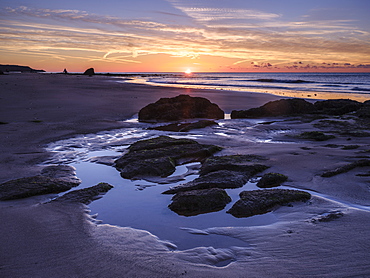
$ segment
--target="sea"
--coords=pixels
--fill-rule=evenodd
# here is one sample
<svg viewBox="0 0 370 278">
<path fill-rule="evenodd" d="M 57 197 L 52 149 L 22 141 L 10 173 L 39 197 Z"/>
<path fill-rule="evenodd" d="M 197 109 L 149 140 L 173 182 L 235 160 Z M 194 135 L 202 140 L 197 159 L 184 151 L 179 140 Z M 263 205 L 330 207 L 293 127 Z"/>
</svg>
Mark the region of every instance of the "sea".
<svg viewBox="0 0 370 278">
<path fill-rule="evenodd" d="M 363 102 L 370 99 L 370 73 L 192 73 L 188 74 L 184 73 L 125 73 L 124 82 L 147 84 L 157 86 L 164 86 L 203 89 L 225 90 L 264 93 L 290 97 L 322 99 L 351 99 Z"/>
</svg>

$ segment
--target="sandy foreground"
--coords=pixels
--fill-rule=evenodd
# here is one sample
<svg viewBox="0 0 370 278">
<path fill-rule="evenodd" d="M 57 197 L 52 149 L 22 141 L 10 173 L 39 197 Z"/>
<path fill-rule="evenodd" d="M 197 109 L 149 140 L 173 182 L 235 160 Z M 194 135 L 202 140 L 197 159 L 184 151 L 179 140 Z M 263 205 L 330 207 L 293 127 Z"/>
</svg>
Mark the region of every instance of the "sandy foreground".
<svg viewBox="0 0 370 278">
<path fill-rule="evenodd" d="M 328 142 L 316 142 L 293 139 L 287 144 L 272 144 L 246 142 L 227 139 L 214 141 L 210 138 L 201 141 L 225 147 L 221 154 L 259 154 L 269 158 L 270 172 L 280 172 L 290 177 L 287 185 L 317 192 L 308 203 L 295 204 L 291 207 L 281 207 L 274 212 L 279 221 L 271 225 L 250 227 L 223 227 L 206 229 L 208 233 L 229 235 L 246 241 L 250 246 L 224 249 L 201 247 L 183 251 L 170 251 L 164 242 L 147 232 L 130 228 L 96 224 L 89 219 L 85 206 L 76 204 L 56 203 L 41 204 L 46 199 L 41 197 L 12 201 L 0 202 L 0 277 L 366 277 L 370 276 L 370 177 L 356 175 L 370 172 L 368 168 L 355 169 L 347 173 L 329 178 L 320 177 L 321 173 L 368 155 L 370 144 L 367 137 L 352 137 L 338 136 Z M 115 82 L 113 78 L 38 74 L 0 75 L 0 121 L 7 124 L 0 124 L 0 182 L 38 174 L 42 167 L 37 165 L 51 156 L 43 149 L 48 143 L 79 134 L 84 134 L 124 127 L 122 120 L 132 117 L 144 106 L 163 97 L 171 97 L 183 94 L 205 97 L 217 104 L 228 114 L 234 109 L 246 109 L 259 106 L 280 97 L 264 94 L 260 94 L 156 87 Z M 303 131 L 314 130 L 311 124 L 292 120 L 273 124 L 273 130 L 288 128 Z M 327 222 L 312 221 L 332 211 L 342 212 L 343 217 Z M 345 145 L 359 145 L 357 149 L 330 148 L 324 145 L 330 144 Z M 216 267 L 222 261 L 233 261 L 226 266 Z"/>
</svg>

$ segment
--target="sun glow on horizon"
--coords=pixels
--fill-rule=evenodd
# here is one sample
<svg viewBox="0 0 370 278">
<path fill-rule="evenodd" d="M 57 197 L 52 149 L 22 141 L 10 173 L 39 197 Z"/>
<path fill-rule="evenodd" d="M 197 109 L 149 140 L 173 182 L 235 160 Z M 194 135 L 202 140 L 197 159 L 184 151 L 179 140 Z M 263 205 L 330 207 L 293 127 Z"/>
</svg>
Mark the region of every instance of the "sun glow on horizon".
<svg viewBox="0 0 370 278">
<path fill-rule="evenodd" d="M 188 69 L 185 70 L 185 74 L 189 75 L 190 74 L 192 73 L 192 70 L 188 68 Z"/>
</svg>

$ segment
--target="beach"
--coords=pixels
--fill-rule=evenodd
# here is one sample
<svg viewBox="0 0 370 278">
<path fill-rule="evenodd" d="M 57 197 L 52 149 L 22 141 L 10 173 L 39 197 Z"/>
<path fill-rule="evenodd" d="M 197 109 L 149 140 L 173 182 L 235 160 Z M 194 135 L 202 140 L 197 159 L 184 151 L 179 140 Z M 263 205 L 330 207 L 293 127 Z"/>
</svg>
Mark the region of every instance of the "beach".
<svg viewBox="0 0 370 278">
<path fill-rule="evenodd" d="M 337 136 L 331 141 L 332 147 L 326 146 L 328 142 L 304 141 L 291 137 L 287 144 L 269 144 L 250 142 L 230 138 L 202 137 L 199 142 L 219 145 L 224 148 L 221 154 L 250 154 L 261 155 L 269 158 L 269 171 L 287 174 L 289 186 L 318 193 L 309 202 L 280 207 L 274 213 L 277 221 L 270 225 L 239 227 L 212 227 L 205 231 L 210 234 L 225 235 L 243 240 L 248 243 L 248 247 L 227 248 L 199 247 L 187 250 L 171 250 L 166 243 L 146 231 L 131 228 L 95 223 L 87 213 L 88 207 L 82 204 L 60 203 L 44 203 L 50 196 L 0 202 L 0 231 L 2 242 L 0 249 L 0 276 L 5 277 L 270 277 L 363 277 L 370 275 L 369 259 L 370 237 L 369 227 L 370 215 L 370 177 L 358 175 L 369 171 L 369 167 L 360 168 L 326 179 L 320 176 L 322 172 L 333 169 L 362 158 L 368 158 L 370 146 L 367 137 Z M 182 94 L 204 97 L 217 104 L 228 114 L 232 111 L 257 107 L 282 97 L 267 94 L 150 86 L 138 84 L 120 83 L 113 77 L 52 74 L 11 74 L 0 77 L 1 92 L 0 129 L 1 153 L 0 182 L 39 174 L 42 168 L 40 164 L 52 156 L 44 149 L 49 143 L 79 135 L 124 128 L 127 124 L 124 120 L 134 117 L 142 107 L 163 97 L 172 97 Z M 288 128 L 300 132 L 313 130 L 312 123 L 294 119 L 280 119 L 271 129 L 267 126 L 260 128 L 268 130 L 283 130 Z M 342 216 L 332 221 L 316 221 L 317 217 L 339 211 Z M 336 128 L 331 124 L 325 131 L 332 131 Z M 218 265 L 223 261 L 231 261 L 223 267 Z M 358 148 L 340 148 L 356 144 Z M 276 139 L 285 139 L 282 132 Z"/>
</svg>

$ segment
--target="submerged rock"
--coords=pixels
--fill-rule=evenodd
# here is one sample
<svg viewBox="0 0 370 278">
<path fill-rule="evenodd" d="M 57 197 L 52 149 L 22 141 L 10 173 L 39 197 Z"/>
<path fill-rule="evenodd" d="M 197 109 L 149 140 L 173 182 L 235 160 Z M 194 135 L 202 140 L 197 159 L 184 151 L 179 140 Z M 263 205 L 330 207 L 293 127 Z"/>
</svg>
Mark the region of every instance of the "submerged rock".
<svg viewBox="0 0 370 278">
<path fill-rule="evenodd" d="M 305 139 L 313 140 L 318 141 L 324 141 L 335 138 L 335 136 L 333 135 L 327 135 L 320 131 L 311 131 L 309 132 L 304 132 L 299 135 L 300 138 Z"/>
<path fill-rule="evenodd" d="M 211 189 L 199 190 L 195 190 L 191 191 L 181 192 L 173 196 L 172 202 L 168 207 L 173 211 L 180 215 L 188 216 L 192 216 L 200 214 L 212 212 L 222 210 L 230 201 L 231 203 L 231 198 L 227 194 L 225 190 L 217 188 L 213 188 Z"/>
<path fill-rule="evenodd" d="M 263 214 L 271 211 L 274 207 L 287 204 L 291 202 L 300 201 L 308 201 L 312 196 L 308 193 L 303 191 L 282 189 L 268 189 L 266 190 L 262 190 L 244 191 L 239 194 L 240 198 L 227 212 L 238 218 L 244 217 L 248 217 L 259 214 Z"/>
<path fill-rule="evenodd" d="M 261 188 L 268 188 L 280 186 L 283 182 L 287 181 L 288 177 L 282 174 L 276 173 L 268 173 L 264 175 L 263 175 L 261 179 L 258 181 L 257 186 Z"/>
<path fill-rule="evenodd" d="M 349 171 L 358 167 L 369 167 L 370 165 L 370 160 L 368 159 L 362 159 L 345 165 L 338 168 L 334 170 L 327 171 L 322 174 L 321 177 L 333 177 L 333 176 L 348 172 Z"/>
<path fill-rule="evenodd" d="M 167 125 L 149 128 L 147 129 L 154 130 L 168 131 L 177 132 L 186 132 L 195 129 L 205 128 L 205 127 L 214 125 L 218 125 L 215 121 L 207 120 L 202 120 L 192 123 L 175 123 Z"/>
<path fill-rule="evenodd" d="M 97 199 L 101 198 L 103 194 L 104 194 L 114 187 L 113 186 L 107 183 L 100 183 L 96 185 L 91 187 L 78 190 L 71 191 L 56 199 L 52 202 L 58 201 L 56 202 L 75 202 L 79 203 L 88 204 Z"/>
<path fill-rule="evenodd" d="M 81 181 L 67 181 L 63 179 L 56 178 L 52 178 L 44 176 L 38 175 L 40 176 L 35 176 L 22 178 L 13 180 L 0 184 L 0 200 L 9 200 L 29 197 L 39 195 L 64 192 L 68 190 L 79 185 Z"/>
<path fill-rule="evenodd" d="M 271 101 L 260 107 L 247 110 L 239 110 L 241 111 L 233 110 L 231 116 L 232 119 L 241 118 L 252 118 L 267 117 L 286 116 L 310 113 L 316 110 L 313 104 L 304 100 L 305 99 L 300 99 L 294 98 L 296 99 L 283 99 L 275 101 Z"/>
<path fill-rule="evenodd" d="M 151 139 L 138 141 L 129 147 L 129 152 L 115 161 L 115 167 L 121 172 L 121 176 L 129 179 L 148 176 L 154 176 L 165 177 L 173 173 L 175 170 L 176 165 L 178 165 L 189 162 L 201 161 L 210 156 L 216 152 L 222 150 L 218 147 L 213 145 L 203 145 L 193 140 L 187 139 L 177 139 L 166 136 L 162 136 Z"/>
<path fill-rule="evenodd" d="M 185 119 L 201 118 L 214 119 L 224 119 L 224 112 L 219 108 L 217 104 L 211 103 L 208 99 L 200 97 L 192 97 L 188 95 L 180 95 L 173 98 L 162 98 L 157 101 L 146 106 L 139 111 L 138 117 L 139 121 L 147 122 L 164 121 L 175 121 Z"/>
</svg>

